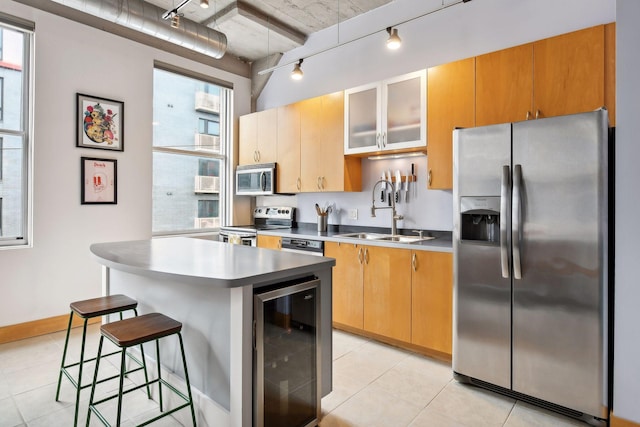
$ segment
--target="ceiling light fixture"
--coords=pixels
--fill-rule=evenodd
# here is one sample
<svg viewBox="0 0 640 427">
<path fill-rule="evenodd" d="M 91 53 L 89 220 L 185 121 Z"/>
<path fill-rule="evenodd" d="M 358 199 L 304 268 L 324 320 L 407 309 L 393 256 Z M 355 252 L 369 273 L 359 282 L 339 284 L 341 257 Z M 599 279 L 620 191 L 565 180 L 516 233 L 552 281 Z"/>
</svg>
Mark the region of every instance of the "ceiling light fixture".
<svg viewBox="0 0 640 427">
<path fill-rule="evenodd" d="M 294 67 L 291 73 L 291 78 L 294 80 L 300 80 L 302 79 L 304 74 L 301 68 L 301 65 L 303 61 L 302 57 L 294 66 Z"/>
<path fill-rule="evenodd" d="M 200 0 L 200 4 L 201 8 L 205 9 L 209 8 L 209 0 Z"/>
<path fill-rule="evenodd" d="M 395 50 L 399 48 L 401 46 L 402 42 L 401 38 L 398 35 L 398 30 L 397 28 L 387 27 L 386 31 L 389 35 L 389 37 L 386 42 L 387 48 L 391 50 Z"/>
<path fill-rule="evenodd" d="M 176 29 L 179 28 L 180 22 L 180 15 L 176 13 L 173 16 L 171 19 L 171 27 Z"/>
<path fill-rule="evenodd" d="M 440 11 L 463 3 L 468 3 L 472 0 L 459 0 L 445 5 L 443 1 L 442 6 L 436 9 L 398 23 L 394 27 L 416 20 Z M 355 38 L 324 49 L 308 55 L 304 58 L 309 58 L 329 51 L 363 39 L 384 30 L 377 30 L 375 31 Z M 281 64 L 262 70 L 258 71 L 258 75 L 262 75 L 270 73 L 278 69 L 289 66 L 296 62 L 289 62 Z M 301 63 L 302 59 L 297 62 Z"/>
</svg>

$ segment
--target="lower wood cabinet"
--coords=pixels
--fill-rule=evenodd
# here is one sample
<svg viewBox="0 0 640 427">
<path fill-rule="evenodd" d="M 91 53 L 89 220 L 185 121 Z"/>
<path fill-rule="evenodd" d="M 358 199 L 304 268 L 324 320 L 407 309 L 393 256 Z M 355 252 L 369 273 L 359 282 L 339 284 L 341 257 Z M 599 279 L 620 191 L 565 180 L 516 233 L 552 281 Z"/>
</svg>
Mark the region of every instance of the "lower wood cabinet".
<svg viewBox="0 0 640 427">
<path fill-rule="evenodd" d="M 333 268 L 332 282 L 333 286 L 332 294 L 333 316 L 333 324 L 363 330 L 363 249 L 362 245 L 344 243 L 326 242 L 325 246 L 324 255 L 336 259 L 336 264 Z"/>
<path fill-rule="evenodd" d="M 257 238 L 257 246 L 261 248 L 274 249 L 280 250 L 282 247 L 282 238 L 278 236 L 258 235 Z"/>
<path fill-rule="evenodd" d="M 409 342 L 411 338 L 411 250 L 372 246 L 364 246 L 363 260 L 364 266 L 364 330 L 373 333 L 404 342 Z"/>
<path fill-rule="evenodd" d="M 452 308 L 453 286 L 453 261 L 451 253 L 419 251 L 413 251 L 412 258 L 411 326 L 411 343 L 423 347 L 429 348 L 447 354 L 452 354 Z"/>
<path fill-rule="evenodd" d="M 452 253 L 445 253 L 332 242 L 325 242 L 325 256 L 336 258 L 336 265 L 333 270 L 333 322 L 336 327 L 382 339 L 387 338 L 394 344 L 406 345 L 412 349 L 421 349 L 451 356 L 452 312 Z"/>
</svg>

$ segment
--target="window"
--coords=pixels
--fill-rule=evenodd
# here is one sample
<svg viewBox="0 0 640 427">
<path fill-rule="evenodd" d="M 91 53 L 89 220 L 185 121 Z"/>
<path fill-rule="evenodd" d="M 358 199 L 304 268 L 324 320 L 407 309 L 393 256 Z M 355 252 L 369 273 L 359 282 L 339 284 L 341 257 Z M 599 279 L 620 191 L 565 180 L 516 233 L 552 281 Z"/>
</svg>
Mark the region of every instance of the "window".
<svg viewBox="0 0 640 427">
<path fill-rule="evenodd" d="M 229 170 L 228 158 L 229 136 L 227 121 L 231 116 L 230 104 L 232 89 L 204 77 L 191 75 L 187 72 L 156 64 L 154 71 L 153 130 L 153 235 L 211 231 L 219 227 L 229 199 L 224 191 L 226 179 L 225 171 Z"/>
<path fill-rule="evenodd" d="M 0 212 L 1 233 L 0 238 L 0 248 L 30 245 L 31 230 L 29 229 L 31 210 L 29 188 L 31 165 L 30 155 L 32 120 L 30 116 L 30 104 L 32 99 L 30 70 L 32 70 L 33 34 L 34 25 L 19 18 L 15 18 L 2 14 L 0 18 L 0 41 L 2 60 L 0 64 L 0 199 L 2 204 Z"/>
</svg>

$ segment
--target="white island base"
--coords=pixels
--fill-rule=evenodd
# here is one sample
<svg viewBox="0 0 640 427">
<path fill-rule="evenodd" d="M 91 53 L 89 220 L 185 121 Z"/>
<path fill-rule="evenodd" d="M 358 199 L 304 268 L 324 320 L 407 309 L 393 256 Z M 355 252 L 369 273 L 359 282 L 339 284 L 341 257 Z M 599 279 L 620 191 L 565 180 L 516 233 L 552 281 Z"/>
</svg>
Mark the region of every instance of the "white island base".
<svg viewBox="0 0 640 427">
<path fill-rule="evenodd" d="M 166 238 L 150 240 L 93 244 L 91 250 L 103 267 L 103 295 L 122 294 L 138 300 L 138 313 L 159 312 L 182 322 L 186 356 L 199 425 L 210 426 L 248 427 L 253 425 L 253 305 L 254 289 L 311 276 L 320 278 L 320 368 L 319 377 L 322 397 L 332 390 L 331 273 L 335 259 L 228 244 L 206 240 L 186 238 Z M 183 382 L 184 374 L 177 340 L 165 339 L 160 341 L 162 366 L 173 374 L 170 380 Z M 190 414 L 186 411 L 179 411 L 173 415 L 185 425 L 190 425 Z M 155 345 L 144 346 L 147 359 L 155 359 Z"/>
</svg>

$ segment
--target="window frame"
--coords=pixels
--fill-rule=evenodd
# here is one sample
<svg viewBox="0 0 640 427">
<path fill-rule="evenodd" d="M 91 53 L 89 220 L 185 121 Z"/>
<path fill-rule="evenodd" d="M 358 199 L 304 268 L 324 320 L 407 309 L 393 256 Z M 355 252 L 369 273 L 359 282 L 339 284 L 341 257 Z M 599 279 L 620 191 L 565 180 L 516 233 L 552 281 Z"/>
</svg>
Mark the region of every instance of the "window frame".
<svg viewBox="0 0 640 427">
<path fill-rule="evenodd" d="M 219 131 L 217 135 L 220 139 L 220 153 L 197 151 L 171 147 L 154 146 L 152 141 L 152 153 L 159 153 L 183 155 L 208 160 L 218 160 L 220 164 L 219 176 L 220 180 L 220 188 L 218 202 L 218 209 L 220 224 L 225 224 L 231 210 L 230 205 L 233 200 L 233 194 L 228 192 L 228 183 L 231 175 L 229 171 L 233 170 L 231 159 L 233 139 L 233 131 L 231 127 L 233 114 L 233 84 L 168 64 L 155 61 L 153 70 L 159 70 L 206 83 L 220 87 L 220 110 L 218 118 Z M 161 237 L 190 234 L 203 235 L 217 233 L 219 228 L 199 228 L 181 230 L 161 231 L 151 230 L 153 237 Z M 199 198 L 196 204 L 196 220 L 197 218 Z"/>
<path fill-rule="evenodd" d="M 34 125 L 34 97 L 33 90 L 34 86 L 35 36 L 35 23 L 0 12 L 0 34 L 6 29 L 19 32 L 23 35 L 22 76 L 21 105 L 21 113 L 20 130 L 5 129 L 0 120 L 0 135 L 7 136 L 13 136 L 21 139 L 23 152 L 22 161 L 22 181 L 21 185 L 22 197 L 21 219 L 22 229 L 21 235 L 9 238 L 0 237 L 0 250 L 27 248 L 33 247 L 33 146 L 32 138 Z"/>
</svg>

